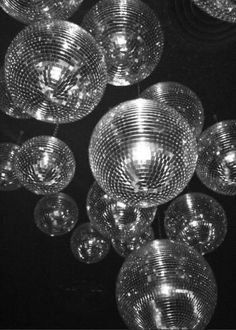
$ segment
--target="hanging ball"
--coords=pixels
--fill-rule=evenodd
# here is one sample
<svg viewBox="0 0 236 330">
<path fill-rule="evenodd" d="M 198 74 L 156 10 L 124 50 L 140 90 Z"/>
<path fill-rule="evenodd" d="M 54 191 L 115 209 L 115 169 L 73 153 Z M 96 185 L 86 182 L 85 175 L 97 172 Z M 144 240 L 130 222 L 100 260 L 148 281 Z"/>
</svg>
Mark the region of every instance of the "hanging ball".
<svg viewBox="0 0 236 330">
<path fill-rule="evenodd" d="M 54 20 L 56 21 L 44 21 L 35 23 L 25 28 L 14 38 L 9 47 L 5 59 L 5 77 L 8 90 L 12 99 L 13 103 L 18 105 L 22 110 L 31 116 L 39 120 L 52 123 L 67 123 L 75 121 L 87 115 L 92 111 L 102 98 L 107 82 L 107 71 L 104 56 L 100 48 L 91 35 L 76 24 L 64 21 Z"/>
<path fill-rule="evenodd" d="M 236 4 L 235 0 L 193 0 L 193 1 L 200 9 L 204 11 L 211 16 L 218 19 L 231 23 L 236 23 Z"/>
<path fill-rule="evenodd" d="M 118 86 L 124 86 L 133 84 L 143 80 L 151 74 L 159 62 L 162 54 L 163 46 L 164 42 L 162 30 L 159 20 L 153 11 L 143 2 L 139 0 L 101 0 L 86 14 L 83 20 L 82 25 L 85 29 L 91 33 L 104 50 L 108 69 L 109 83 Z"/>
<path fill-rule="evenodd" d="M 76 165 L 74 157 L 70 149 L 63 141 L 51 136 L 38 136 L 28 140 L 24 143 L 22 145 L 14 160 L 14 167 L 16 175 L 22 185 L 27 189 L 36 194 L 43 195 L 56 193 L 64 189 L 71 181 L 74 175 Z"/>
<path fill-rule="evenodd" d="M 162 330 L 165 329 L 192 329 L 197 330 L 204 329 L 209 322 L 214 312 L 217 299 L 217 286 L 211 269 L 205 259 L 192 248 L 184 244 L 178 243 L 174 243 L 168 240 L 156 240 L 147 244 L 129 255 L 123 264 L 118 277 L 116 291 L 117 301 L 119 312 L 129 329 L 145 330 L 150 329 Z"/>
<path fill-rule="evenodd" d="M 198 148 L 198 161 L 196 171 L 198 177 L 204 185 L 205 185 L 210 189 L 218 193 L 225 195 L 236 195 L 236 120 L 228 120 L 219 122 L 211 126 L 203 132 L 199 139 Z"/>
<path fill-rule="evenodd" d="M 99 233 L 90 223 L 84 223 L 75 229 L 72 234 L 70 243 L 72 252 L 76 259 L 82 262 L 89 264 L 96 263 L 100 261 L 106 257 L 110 249 L 110 241 Z"/>
</svg>

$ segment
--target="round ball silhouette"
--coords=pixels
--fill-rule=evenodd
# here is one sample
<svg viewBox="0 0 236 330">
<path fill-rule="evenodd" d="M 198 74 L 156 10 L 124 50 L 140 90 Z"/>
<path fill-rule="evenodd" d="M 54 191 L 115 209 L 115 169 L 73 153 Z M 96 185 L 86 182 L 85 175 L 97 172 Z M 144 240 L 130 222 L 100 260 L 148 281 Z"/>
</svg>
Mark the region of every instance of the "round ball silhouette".
<svg viewBox="0 0 236 330">
<path fill-rule="evenodd" d="M 216 18 L 227 22 L 234 23 L 236 22 L 236 4 L 235 0 L 193 0 L 194 3 L 201 9 L 211 16 Z"/>
</svg>

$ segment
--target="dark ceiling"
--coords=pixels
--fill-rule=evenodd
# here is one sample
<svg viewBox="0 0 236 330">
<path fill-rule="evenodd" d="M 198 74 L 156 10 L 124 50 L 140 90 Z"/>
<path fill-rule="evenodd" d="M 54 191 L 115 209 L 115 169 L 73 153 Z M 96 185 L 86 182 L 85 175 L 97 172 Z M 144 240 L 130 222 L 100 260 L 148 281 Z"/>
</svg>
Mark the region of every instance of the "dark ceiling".
<svg viewBox="0 0 236 330">
<path fill-rule="evenodd" d="M 0 328 L 43 328 L 110 329 L 126 328 L 117 311 L 115 299 L 115 288 L 116 278 L 123 261 L 112 249 L 109 254 L 102 262 L 92 265 L 86 265 L 78 262 L 72 255 L 69 244 L 70 234 L 55 238 L 48 237 L 36 228 L 33 218 L 33 210 L 39 197 L 23 189 L 11 192 L 0 192 L 0 221 L 1 225 L 0 236 Z M 152 75 L 137 86 L 119 87 L 108 86 L 104 96 L 98 107 L 89 115 L 80 121 L 60 126 L 57 137 L 66 142 L 74 153 L 77 164 L 76 173 L 72 183 L 64 190 L 77 201 L 80 213 L 79 223 L 88 222 L 85 205 L 87 192 L 93 180 L 88 161 L 88 145 L 93 128 L 102 115 L 111 107 L 125 100 L 136 98 L 139 91 L 158 81 L 177 81 L 189 87 L 199 95 L 205 110 L 205 127 L 225 119 L 236 119 L 235 111 L 236 101 L 236 26 L 211 18 L 190 4 L 190 0 L 147 0 L 146 2 L 156 11 L 162 23 L 165 37 L 165 48 L 161 61 Z M 236 329 L 235 299 L 236 295 L 236 269 L 235 265 L 236 255 L 236 199 L 215 194 L 203 186 L 195 175 L 186 190 L 204 192 L 216 198 L 225 208 L 228 218 L 228 233 L 224 242 L 217 250 L 206 257 L 214 272 L 218 285 L 218 304 L 214 315 L 208 328 L 219 329 Z M 34 120 L 16 120 L 0 112 L 0 142 L 17 142 L 20 132 L 23 131 L 23 141 L 36 135 L 51 135 L 55 129 L 53 125 Z M 3 65 L 5 53 L 12 39 L 24 26 L 0 10 L 0 60 Z M 80 24 L 82 17 L 95 1 L 85 0 L 78 11 L 69 21 Z M 168 205 L 162 205 L 159 212 L 159 223 L 156 218 L 154 228 L 156 237 L 165 237 L 162 224 L 164 211 Z"/>
</svg>

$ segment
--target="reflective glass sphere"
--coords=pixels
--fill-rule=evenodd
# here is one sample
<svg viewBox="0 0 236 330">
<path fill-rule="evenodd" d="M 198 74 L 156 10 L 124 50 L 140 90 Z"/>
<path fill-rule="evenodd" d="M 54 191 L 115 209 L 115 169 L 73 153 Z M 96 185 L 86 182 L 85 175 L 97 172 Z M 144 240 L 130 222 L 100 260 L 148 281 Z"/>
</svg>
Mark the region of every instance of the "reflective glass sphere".
<svg viewBox="0 0 236 330">
<path fill-rule="evenodd" d="M 168 238 L 174 241 L 182 242 L 188 244 L 193 247 L 202 254 L 211 252 L 217 248 L 224 240 L 227 230 L 227 220 L 225 212 L 219 203 L 213 198 L 207 195 L 199 193 L 189 193 L 179 197 L 172 202 L 166 211 L 164 223 L 165 223 L 165 230 Z"/>
<path fill-rule="evenodd" d="M 96 263 L 100 261 L 105 258 L 108 253 L 110 249 L 110 241 L 99 233 L 90 223 L 84 223 L 75 229 L 72 234 L 70 243 L 72 252 L 76 259 L 82 262 L 89 264 Z"/>
<path fill-rule="evenodd" d="M 235 0 L 193 0 L 194 3 L 201 9 L 213 17 L 232 23 L 236 23 L 236 4 Z"/>
<path fill-rule="evenodd" d="M 109 83 L 118 86 L 124 86 L 136 83 L 144 79 L 150 75 L 157 65 L 161 58 L 163 47 L 163 35 L 160 23 L 154 12 L 144 3 L 139 0 L 100 0 L 85 16 L 81 25 L 94 36 L 97 42 L 101 45 L 105 52 L 105 56 L 108 69 Z"/>
<path fill-rule="evenodd" d="M 128 239 L 122 239 L 112 238 L 111 242 L 113 247 L 118 254 L 122 257 L 126 257 L 132 252 L 138 249 L 154 239 L 155 237 L 154 232 L 151 226 L 147 228 L 146 229 L 146 230 L 140 234 L 134 237 L 132 237 Z"/>
<path fill-rule="evenodd" d="M 35 23 L 25 28 L 14 38 L 9 47 L 5 59 L 5 78 L 9 92 L 14 103 L 30 115 L 35 118 L 42 121 L 54 123 L 67 123 L 78 120 L 90 113 L 99 102 L 105 89 L 107 81 L 107 71 L 103 53 L 91 35 L 80 27 L 75 24 L 69 22 L 56 20 L 54 21 L 45 21 Z"/>
<path fill-rule="evenodd" d="M 36 205 L 34 212 L 34 219 L 37 227 L 43 232 L 51 236 L 57 236 L 65 234 L 69 232 L 73 229 L 76 224 L 78 220 L 78 210 L 77 205 L 73 199 L 69 196 L 63 193 L 59 193 L 46 196 L 40 199 Z"/>
<path fill-rule="evenodd" d="M 23 143 L 17 155 L 14 159 L 14 167 L 16 175 L 19 180 L 24 187 L 34 193 L 43 195 L 57 193 L 66 187 L 72 179 L 74 175 L 76 165 L 74 157 L 70 149 L 63 141 L 51 136 L 37 136 Z"/>
<path fill-rule="evenodd" d="M 116 201 L 108 196 L 99 186 L 95 181 L 91 187 L 87 197 L 87 210 L 88 216 L 93 227 L 97 229 L 100 233 L 109 238 L 114 237 L 118 239 L 126 239 L 137 235 L 145 230 L 153 221 L 155 217 L 156 212 L 156 208 L 141 208 L 129 206 L 121 202 Z"/>
<path fill-rule="evenodd" d="M 89 149 L 89 155 L 90 165 L 95 179 L 104 191 L 113 198 L 129 205 L 134 205 L 142 207 L 152 207 L 164 203 L 178 195 L 185 187 L 191 178 L 195 169 L 197 158 L 197 149 L 196 140 L 188 124 L 178 112 L 164 104 L 153 100 L 143 99 L 137 99 L 122 103 L 115 107 L 105 114 L 95 127 L 91 139 Z"/>
<path fill-rule="evenodd" d="M 50 19 L 65 19 L 69 17 L 77 10 L 79 6 L 82 2 L 82 0 L 21 0 L 1 0 L 0 5 L 5 12 L 16 19 L 26 24 L 41 20 Z"/>
<path fill-rule="evenodd" d="M 218 193 L 226 195 L 236 195 L 236 120 L 227 120 L 215 124 L 204 131 L 200 137 L 198 147 L 198 161 L 196 171 L 197 175 L 203 184 L 204 184 L 210 189 Z"/>
<path fill-rule="evenodd" d="M 141 97 L 155 100 L 166 104 L 172 107 L 176 110 L 186 119 L 190 126 L 196 136 L 199 136 L 202 131 L 204 120 L 204 110 L 201 102 L 197 95 L 191 90 L 187 87 L 179 83 L 175 82 L 161 82 L 156 84 L 149 87 L 141 93 Z"/>
<path fill-rule="evenodd" d="M 172 242 L 168 240 L 156 240 L 147 244 L 129 255 L 123 264 L 118 277 L 117 282 L 116 292 L 118 308 L 121 315 L 129 329 L 149 330 L 154 329 L 160 330 L 169 329 L 184 330 L 188 329 L 201 330 L 208 324 L 213 314 L 216 305 L 217 297 L 217 288 L 213 273 L 205 259 L 192 248 L 184 244 Z"/>
<path fill-rule="evenodd" d="M 10 191 L 18 189 L 21 185 L 15 174 L 13 163 L 14 158 L 19 149 L 19 146 L 15 144 L 11 143 L 0 143 L 0 191 Z"/>
</svg>

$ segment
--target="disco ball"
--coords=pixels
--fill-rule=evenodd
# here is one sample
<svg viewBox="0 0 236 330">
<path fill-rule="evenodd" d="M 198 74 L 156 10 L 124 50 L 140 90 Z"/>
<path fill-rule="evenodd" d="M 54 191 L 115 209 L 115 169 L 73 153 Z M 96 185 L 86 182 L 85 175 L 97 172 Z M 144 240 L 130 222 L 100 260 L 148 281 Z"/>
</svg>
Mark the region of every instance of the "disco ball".
<svg viewBox="0 0 236 330">
<path fill-rule="evenodd" d="M 129 205 L 135 205 L 141 207 L 152 207 L 166 202 L 172 199 L 180 193 L 185 187 L 191 178 L 195 169 L 197 158 L 197 148 L 195 138 L 189 126 L 184 119 L 178 112 L 164 104 L 152 100 L 144 99 L 137 99 L 122 103 L 112 109 L 104 115 L 95 128 L 91 138 L 89 149 L 89 155 L 90 165 L 95 179 L 104 191 L 113 198 Z"/>
<path fill-rule="evenodd" d="M 21 31 L 13 40 L 8 49 L 5 60 L 5 78 L 9 92 L 14 103 L 30 115 L 35 118 L 42 121 L 54 123 L 67 123 L 78 120 L 90 113 L 99 102 L 104 92 L 107 81 L 107 72 L 103 53 L 91 35 L 80 27 L 75 24 L 64 21 L 45 21 L 32 24 Z"/>
<path fill-rule="evenodd" d="M 150 225 L 145 231 L 138 235 L 127 240 L 123 239 L 112 238 L 111 242 L 114 249 L 121 257 L 126 257 L 132 252 L 138 249 L 154 239 L 155 237 L 154 232 L 151 226 Z"/>
<path fill-rule="evenodd" d="M 213 314 L 216 305 L 217 297 L 217 288 L 213 273 L 208 264 L 200 254 L 192 248 L 180 243 L 174 243 L 168 240 L 156 240 L 147 244 L 129 255 L 122 266 L 117 281 L 116 293 L 119 312 L 126 324 L 131 329 L 148 330 L 155 329 L 159 330 L 168 329 L 181 329 L 202 330 L 209 322 Z"/>
<path fill-rule="evenodd" d="M 97 42 L 101 45 L 105 52 L 105 56 L 108 70 L 109 83 L 113 85 L 122 86 L 130 85 L 138 82 L 149 76 L 155 68 L 160 60 L 162 53 L 164 40 L 160 23 L 154 12 L 144 3 L 139 0 L 101 0 L 86 14 L 81 25 L 94 36 Z"/>
<path fill-rule="evenodd" d="M 141 208 L 129 206 L 121 202 L 116 201 L 108 196 L 99 186 L 95 181 L 91 187 L 87 199 L 87 210 L 88 216 L 93 227 L 97 229 L 100 233 L 109 238 L 114 237 L 120 239 L 126 239 L 137 235 L 145 230 L 153 221 L 155 217 L 156 212 L 156 208 Z"/>
<path fill-rule="evenodd" d="M 236 195 L 236 120 L 228 120 L 219 122 L 213 125 L 204 131 L 200 137 L 198 148 L 198 162 L 196 170 L 197 175 L 203 184 L 204 184 L 210 189 L 218 193 L 226 195 Z"/>
<path fill-rule="evenodd" d="M 227 219 L 224 211 L 220 204 L 213 198 L 207 195 L 199 193 L 189 193 L 179 197 L 172 202 L 168 208 L 164 219 L 166 233 L 168 238 L 174 241 L 182 242 L 188 244 L 193 247 L 202 254 L 209 253 L 218 247 L 224 240 L 227 230 Z"/>
<path fill-rule="evenodd" d="M 26 141 L 21 147 L 14 160 L 14 168 L 17 177 L 23 186 L 35 194 L 41 194 L 43 195 L 56 193 L 65 188 L 73 178 L 76 166 L 74 157 L 68 146 L 60 140 L 51 136 L 38 136 Z"/>
<path fill-rule="evenodd" d="M 69 196 L 63 193 L 59 193 L 46 196 L 40 199 L 36 205 L 34 212 L 34 219 L 37 227 L 43 232 L 51 236 L 57 236 L 65 234 L 69 232 L 73 229 L 76 224 L 78 220 L 78 210 L 77 205 L 73 199 Z"/>
<path fill-rule="evenodd" d="M 201 102 L 196 94 L 191 90 L 187 87 L 179 83 L 173 82 L 161 82 L 151 86 L 141 93 L 141 97 L 155 100 L 166 104 L 172 107 L 176 110 L 186 119 L 190 126 L 196 136 L 199 136 L 202 131 L 204 120 L 204 110 Z"/>
<path fill-rule="evenodd" d="M 235 0 L 193 0 L 194 3 L 201 9 L 211 16 L 231 23 L 236 23 L 236 4 Z"/>
<path fill-rule="evenodd" d="M 79 6 L 82 2 L 82 0 L 56 0 L 58 1 L 52 0 L 5 0 L 1 1 L 0 5 L 5 12 L 14 18 L 26 24 L 41 20 L 50 19 L 65 19 L 69 17 L 77 10 Z"/>
<path fill-rule="evenodd" d="M 90 223 L 84 223 L 75 229 L 72 234 L 70 243 L 72 252 L 76 259 L 82 262 L 89 264 L 96 263 L 100 261 L 106 257 L 110 249 L 110 241 L 99 233 Z"/>
<path fill-rule="evenodd" d="M 15 156 L 19 149 L 19 146 L 15 144 L 11 143 L 0 143 L 0 191 L 10 191 L 18 189 L 21 185 L 16 176 L 15 173 L 13 166 L 13 161 Z"/>
</svg>

